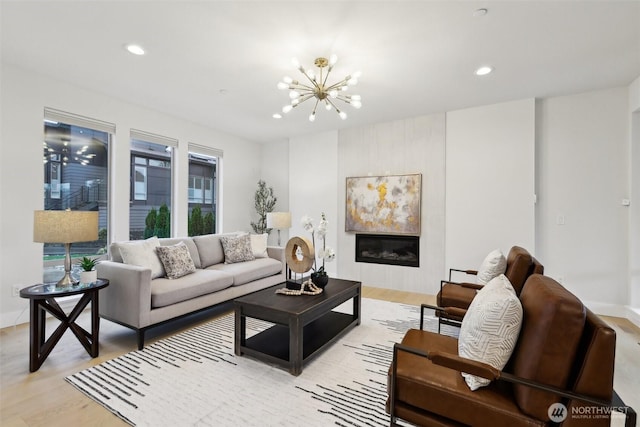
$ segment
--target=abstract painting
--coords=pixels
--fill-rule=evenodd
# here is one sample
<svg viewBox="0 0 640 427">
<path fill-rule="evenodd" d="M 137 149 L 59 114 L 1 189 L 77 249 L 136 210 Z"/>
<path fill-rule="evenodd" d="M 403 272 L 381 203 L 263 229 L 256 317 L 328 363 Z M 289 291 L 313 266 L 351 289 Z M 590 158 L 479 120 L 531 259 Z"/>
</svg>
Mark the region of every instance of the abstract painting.
<svg viewBox="0 0 640 427">
<path fill-rule="evenodd" d="M 373 176 L 363 177 L 346 177 L 346 213 L 345 228 L 347 232 L 400 234 L 411 235 L 420 235 L 421 181 L 422 174 Z"/>
</svg>

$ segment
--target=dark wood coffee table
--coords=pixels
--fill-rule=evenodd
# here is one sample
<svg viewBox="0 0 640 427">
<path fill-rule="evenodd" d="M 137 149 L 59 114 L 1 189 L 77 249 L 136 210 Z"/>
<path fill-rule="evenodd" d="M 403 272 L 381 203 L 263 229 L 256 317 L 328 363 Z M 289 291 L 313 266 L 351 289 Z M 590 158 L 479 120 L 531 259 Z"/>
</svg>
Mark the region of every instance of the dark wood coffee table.
<svg viewBox="0 0 640 427">
<path fill-rule="evenodd" d="M 361 282 L 351 281 L 331 278 L 323 293 L 319 295 L 304 295 L 296 296 L 276 294 L 274 290 L 285 287 L 284 283 L 239 298 L 234 300 L 235 312 L 235 354 L 239 356 L 245 354 L 264 361 L 284 367 L 293 375 L 299 375 L 302 371 L 303 365 L 360 323 L 361 291 Z M 246 317 L 264 320 L 275 325 L 249 338 L 246 338 Z M 352 315 L 331 310 L 349 299 L 353 300 Z"/>
</svg>

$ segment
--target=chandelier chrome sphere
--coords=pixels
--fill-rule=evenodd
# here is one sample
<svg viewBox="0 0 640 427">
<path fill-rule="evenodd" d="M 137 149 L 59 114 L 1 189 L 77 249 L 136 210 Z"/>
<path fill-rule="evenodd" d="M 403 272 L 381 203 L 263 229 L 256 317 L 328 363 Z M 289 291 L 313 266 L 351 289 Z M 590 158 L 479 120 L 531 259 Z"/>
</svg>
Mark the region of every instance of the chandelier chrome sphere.
<svg viewBox="0 0 640 427">
<path fill-rule="evenodd" d="M 316 58 L 314 63 L 318 70 L 317 74 L 311 69 L 307 70 L 299 64 L 297 60 L 293 59 L 294 66 L 305 76 L 309 83 L 302 83 L 287 76 L 276 86 L 280 89 L 288 90 L 291 103 L 283 107 L 282 112 L 287 113 L 297 106 L 310 99 L 315 99 L 315 104 L 313 110 L 309 116 L 311 122 L 315 121 L 316 113 L 319 104 L 324 104 L 326 110 L 334 109 L 342 120 L 347 119 L 347 114 L 339 109 L 335 102 L 337 100 L 344 102 L 358 109 L 362 106 L 360 95 L 350 95 L 345 93 L 349 87 L 357 84 L 360 71 L 347 76 L 337 83 L 329 84 L 328 79 L 334 65 L 337 61 L 337 57 L 333 54 L 329 59 L 322 57 Z M 326 67 L 326 75 L 324 72 Z"/>
</svg>

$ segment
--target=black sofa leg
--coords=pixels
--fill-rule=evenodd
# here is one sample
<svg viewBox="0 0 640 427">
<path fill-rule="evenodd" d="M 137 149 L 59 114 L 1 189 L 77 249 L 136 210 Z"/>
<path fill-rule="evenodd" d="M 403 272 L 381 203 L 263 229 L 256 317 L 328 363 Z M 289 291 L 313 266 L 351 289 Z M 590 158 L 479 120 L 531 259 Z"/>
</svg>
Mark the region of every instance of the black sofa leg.
<svg viewBox="0 0 640 427">
<path fill-rule="evenodd" d="M 137 330 L 138 350 L 142 350 L 144 346 L 144 340 L 145 330 L 143 329 L 139 329 Z"/>
</svg>

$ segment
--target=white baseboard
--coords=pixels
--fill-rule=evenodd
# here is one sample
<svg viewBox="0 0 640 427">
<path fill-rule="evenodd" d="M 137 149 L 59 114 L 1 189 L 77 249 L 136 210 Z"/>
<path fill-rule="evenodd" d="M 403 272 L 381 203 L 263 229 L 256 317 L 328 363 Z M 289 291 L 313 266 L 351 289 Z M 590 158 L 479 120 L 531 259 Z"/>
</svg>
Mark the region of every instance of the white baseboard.
<svg viewBox="0 0 640 427">
<path fill-rule="evenodd" d="M 622 305 L 588 301 L 583 301 L 584 305 L 596 314 L 606 316 L 611 316 L 615 317 L 626 318 L 640 328 L 640 309 Z"/>
<path fill-rule="evenodd" d="M 12 327 L 29 322 L 29 304 L 26 304 L 24 309 L 0 314 L 0 328 Z M 81 297 L 81 295 L 76 295 L 64 298 L 60 298 L 56 300 L 65 313 L 69 313 L 75 306 Z M 89 304 L 85 309 L 89 309 L 91 304 Z M 51 316 L 48 312 L 47 317 Z"/>
<path fill-rule="evenodd" d="M 628 306 L 626 306 L 627 311 L 627 315 L 626 318 L 630 320 L 633 324 L 640 328 L 640 310 L 639 308 L 635 308 Z"/>
</svg>

